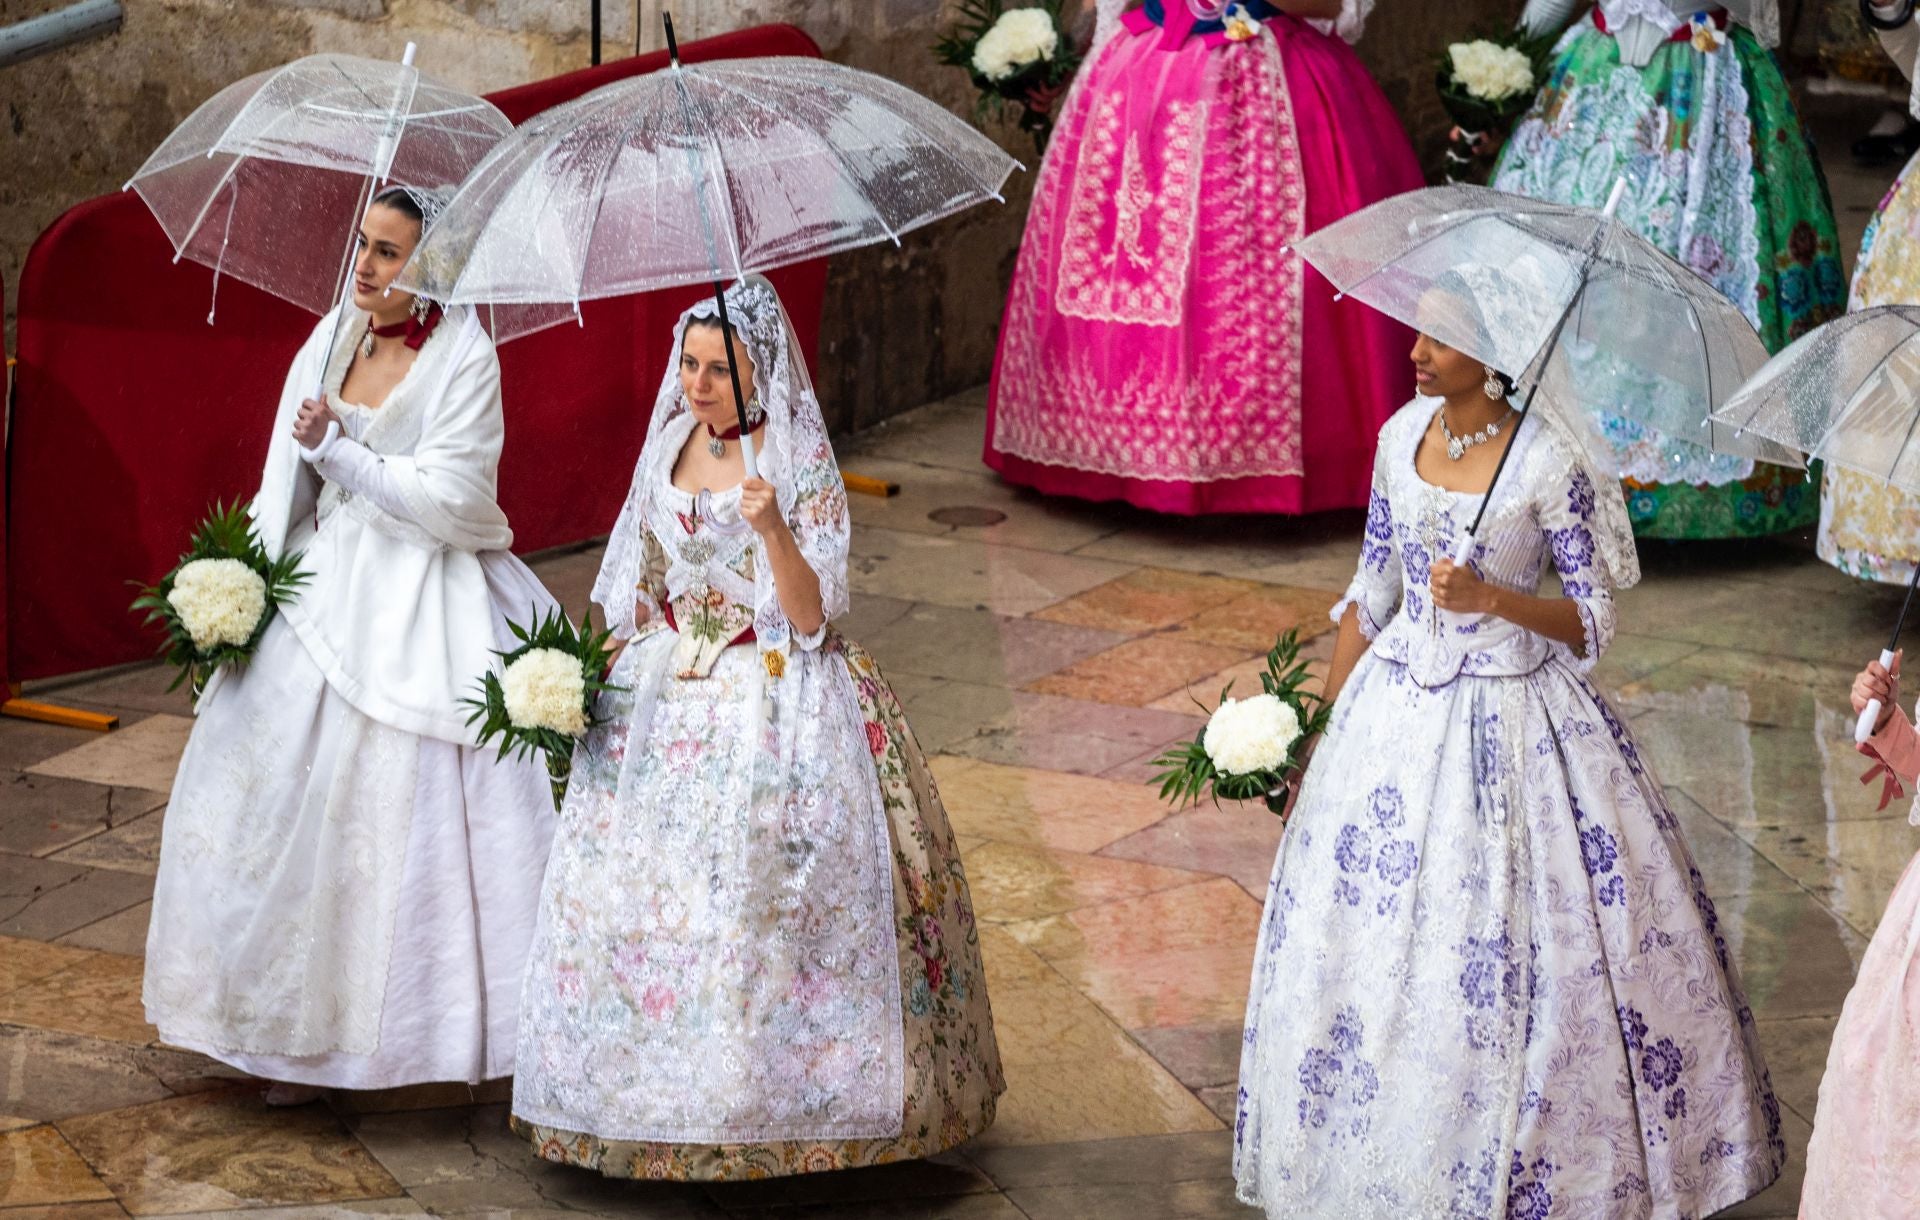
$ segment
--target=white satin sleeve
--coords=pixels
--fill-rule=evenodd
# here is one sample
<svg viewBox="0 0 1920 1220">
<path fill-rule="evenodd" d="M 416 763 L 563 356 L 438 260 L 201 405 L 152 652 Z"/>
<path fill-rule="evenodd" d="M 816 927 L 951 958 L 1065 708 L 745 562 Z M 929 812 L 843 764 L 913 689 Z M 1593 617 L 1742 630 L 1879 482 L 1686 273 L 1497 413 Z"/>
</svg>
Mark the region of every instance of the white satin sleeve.
<svg viewBox="0 0 1920 1220">
<path fill-rule="evenodd" d="M 1343 0 L 1341 13 L 1337 17 L 1329 19 L 1312 19 L 1310 23 L 1326 33 L 1334 34 L 1351 44 L 1357 42 L 1363 34 L 1367 20 L 1376 4 L 1376 0 Z"/>
</svg>

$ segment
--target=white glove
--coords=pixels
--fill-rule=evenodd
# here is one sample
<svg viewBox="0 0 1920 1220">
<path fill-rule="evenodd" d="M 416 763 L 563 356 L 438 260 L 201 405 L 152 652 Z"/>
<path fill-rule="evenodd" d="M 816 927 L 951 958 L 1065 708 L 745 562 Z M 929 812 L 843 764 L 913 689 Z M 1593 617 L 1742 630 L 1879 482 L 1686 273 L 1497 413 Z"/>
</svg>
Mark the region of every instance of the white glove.
<svg viewBox="0 0 1920 1220">
<path fill-rule="evenodd" d="M 1528 0 L 1517 26 L 1532 37 L 1544 37 L 1560 30 L 1570 23 L 1582 0 Z"/>
</svg>

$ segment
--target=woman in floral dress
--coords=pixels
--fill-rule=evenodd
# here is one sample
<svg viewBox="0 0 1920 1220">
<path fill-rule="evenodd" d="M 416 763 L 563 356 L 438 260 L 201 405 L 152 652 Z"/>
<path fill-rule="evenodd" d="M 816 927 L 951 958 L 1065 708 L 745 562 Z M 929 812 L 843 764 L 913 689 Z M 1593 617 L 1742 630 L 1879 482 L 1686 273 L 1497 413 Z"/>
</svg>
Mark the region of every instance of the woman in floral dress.
<svg viewBox="0 0 1920 1220">
<path fill-rule="evenodd" d="M 1817 545 L 1819 557 L 1848 574 L 1865 579 L 1904 584 L 1912 577 L 1914 563 L 1920 560 L 1920 498 L 1893 488 L 1883 481 L 1841 469 L 1829 469 L 1823 489 Z M 1920 303 L 1920 154 L 1916 154 L 1881 202 L 1866 230 L 1854 277 L 1850 307 L 1858 310 L 1880 305 Z M 1920 26 L 1911 20 L 1896 30 L 1881 32 L 1882 43 L 1901 71 L 1912 75 L 1920 48 Z"/>
<path fill-rule="evenodd" d="M 1396 114 L 1349 44 L 1361 38 L 1372 0 L 1100 0 L 1094 49 L 1065 101 L 1039 175 L 1007 302 L 990 390 L 984 461 L 1010 483 L 1089 501 L 1118 500 L 1166 514 L 1305 513 L 1365 504 L 1373 436 L 1408 388 L 1400 355 L 1409 337 L 1402 326 L 1345 300 L 1290 247 L 1297 238 L 1422 182 L 1417 159 Z"/>
<path fill-rule="evenodd" d="M 723 334 L 711 299 L 683 315 L 646 444 L 592 595 L 625 645 L 576 766 L 555 838 L 524 995 L 512 1125 L 544 1157 L 616 1176 L 711 1180 L 824 1171 L 934 1155 L 986 1129 L 1004 1087 L 967 882 L 932 776 L 895 697 L 869 655 L 829 625 L 847 609 L 848 517 L 844 489 L 792 329 L 772 287 L 756 276 L 727 293 L 761 478 L 745 479 Z"/>
<path fill-rule="evenodd" d="M 1419 396 L 1382 429 L 1358 573 L 1334 615 L 1340 627 L 1326 688 L 1335 698 L 1331 724 L 1310 763 L 1269 884 L 1246 1021 L 1234 1157 L 1241 1198 L 1275 1217 L 1640 1220 L 1707 1216 L 1764 1189 L 1785 1162 L 1779 1114 L 1733 963 L 1673 812 L 1626 726 L 1587 676 L 1615 634 L 1614 591 L 1638 580 L 1638 564 L 1620 493 L 1600 476 L 1578 431 L 1543 402 L 1514 430 L 1498 372 L 1423 335 L 1413 348 Z M 1446 560 L 1485 492 L 1504 443 L 1513 449 L 1467 567 Z M 1535 593 L 1550 566 L 1565 596 Z M 1452 458 L 1449 437 L 1472 438 Z"/>
<path fill-rule="evenodd" d="M 1501 155 L 1491 185 L 1529 197 L 1600 208 L 1621 176 L 1631 185 L 1618 215 L 1643 236 L 1699 273 L 1742 309 L 1773 352 L 1844 311 L 1845 279 L 1827 186 L 1772 53 L 1781 33 L 1777 0 L 1602 0 L 1558 42 L 1544 87 Z M 1665 538 L 1713 538 L 1770 534 L 1812 524 L 1817 508 L 1816 489 L 1801 472 L 1712 453 L 1686 437 L 1664 436 L 1617 414 L 1607 419 L 1607 434 L 1626 482 L 1630 517 L 1638 535 Z M 1524 21 L 1533 30 L 1555 29 L 1580 7 L 1583 0 L 1530 0 Z"/>
</svg>

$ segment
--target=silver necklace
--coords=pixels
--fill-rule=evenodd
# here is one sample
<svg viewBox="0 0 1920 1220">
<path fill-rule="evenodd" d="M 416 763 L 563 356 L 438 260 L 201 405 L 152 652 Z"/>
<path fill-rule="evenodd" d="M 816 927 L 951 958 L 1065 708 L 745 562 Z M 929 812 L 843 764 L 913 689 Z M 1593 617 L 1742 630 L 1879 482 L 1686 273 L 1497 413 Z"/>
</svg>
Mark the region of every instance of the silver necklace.
<svg viewBox="0 0 1920 1220">
<path fill-rule="evenodd" d="M 1456 436 L 1448 426 L 1444 406 L 1439 413 L 1440 426 L 1447 443 L 1447 452 L 1450 460 L 1460 461 L 1471 448 L 1487 443 L 1499 435 L 1502 427 L 1516 412 L 1510 407 L 1503 416 L 1467 437 Z"/>
</svg>

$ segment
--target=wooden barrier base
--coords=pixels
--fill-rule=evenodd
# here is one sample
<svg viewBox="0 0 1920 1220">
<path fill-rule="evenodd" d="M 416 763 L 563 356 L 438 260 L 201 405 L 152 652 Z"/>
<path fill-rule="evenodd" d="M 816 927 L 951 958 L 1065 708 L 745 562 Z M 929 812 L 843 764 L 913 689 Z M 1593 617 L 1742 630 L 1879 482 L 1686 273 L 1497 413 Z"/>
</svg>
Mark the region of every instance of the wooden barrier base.
<svg viewBox="0 0 1920 1220">
<path fill-rule="evenodd" d="M 899 485 L 893 482 L 862 475 L 843 472 L 843 481 L 848 491 L 885 498 L 899 494 Z"/>
<path fill-rule="evenodd" d="M 119 725 L 119 716 L 85 711 L 14 697 L 0 704 L 0 716 L 100 732 L 110 731 Z"/>
</svg>

